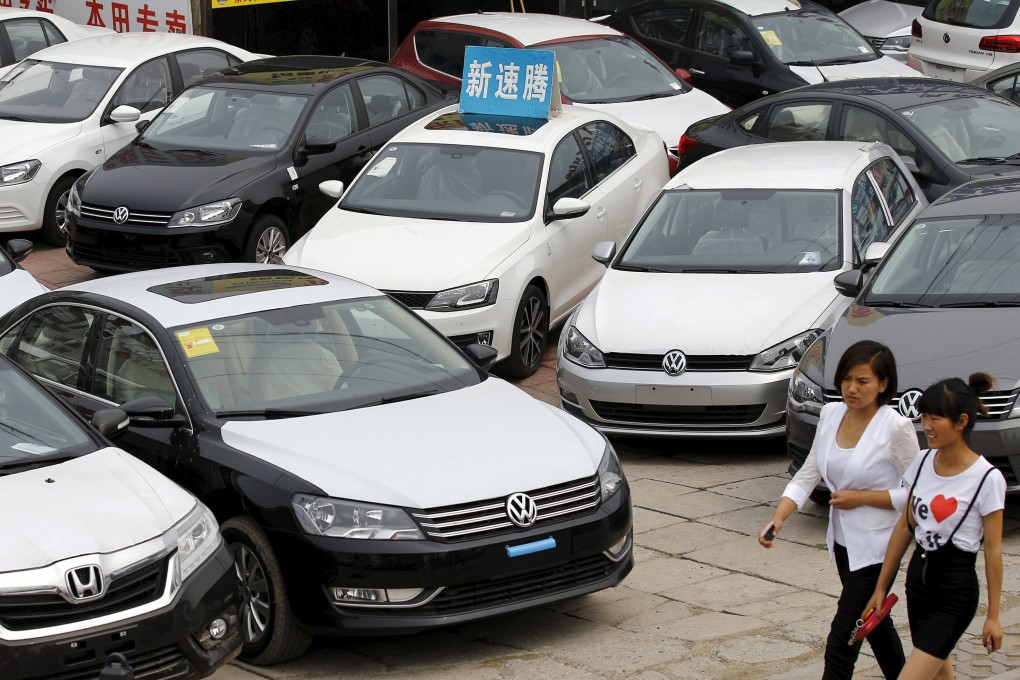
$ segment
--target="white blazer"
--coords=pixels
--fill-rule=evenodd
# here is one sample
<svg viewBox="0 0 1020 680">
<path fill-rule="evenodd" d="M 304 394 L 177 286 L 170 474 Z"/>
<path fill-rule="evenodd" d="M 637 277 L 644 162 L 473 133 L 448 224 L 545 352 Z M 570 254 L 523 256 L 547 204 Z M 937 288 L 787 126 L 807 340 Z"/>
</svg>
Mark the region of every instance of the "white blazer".
<svg viewBox="0 0 1020 680">
<path fill-rule="evenodd" d="M 823 480 L 830 489 L 888 490 L 894 509 L 885 509 L 862 505 L 849 511 L 831 507 L 826 538 L 831 558 L 834 544 L 833 515 L 838 512 L 849 559 L 849 568 L 854 571 L 883 561 L 892 530 L 907 499 L 908 490 L 901 485 L 902 475 L 917 456 L 919 448 L 912 422 L 888 406 L 880 407 L 862 434 L 846 466 L 845 477 L 837 487 L 828 477 L 828 462 L 838 429 L 848 408 L 843 402 L 834 402 L 823 406 L 813 443 L 805 463 L 784 490 L 783 495 L 790 498 L 801 509 L 818 482 Z"/>
</svg>

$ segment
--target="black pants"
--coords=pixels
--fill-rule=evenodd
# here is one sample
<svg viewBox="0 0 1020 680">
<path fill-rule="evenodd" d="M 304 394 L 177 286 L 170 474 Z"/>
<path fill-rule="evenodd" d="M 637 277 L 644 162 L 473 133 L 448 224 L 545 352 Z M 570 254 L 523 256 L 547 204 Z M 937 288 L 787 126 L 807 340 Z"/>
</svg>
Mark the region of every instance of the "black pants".
<svg viewBox="0 0 1020 680">
<path fill-rule="evenodd" d="M 842 587 L 842 591 L 838 601 L 837 612 L 832 621 L 824 656 L 825 662 L 823 680 L 848 680 L 852 678 L 855 664 L 861 648 L 860 642 L 850 647 L 847 643 L 854 628 L 874 590 L 881 570 L 881 564 L 871 565 L 855 571 L 850 570 L 846 548 L 836 542 L 834 549 L 835 558 Z M 893 624 L 892 614 L 881 622 L 867 638 L 885 678 L 891 680 L 897 678 L 905 662 L 902 644 Z"/>
</svg>

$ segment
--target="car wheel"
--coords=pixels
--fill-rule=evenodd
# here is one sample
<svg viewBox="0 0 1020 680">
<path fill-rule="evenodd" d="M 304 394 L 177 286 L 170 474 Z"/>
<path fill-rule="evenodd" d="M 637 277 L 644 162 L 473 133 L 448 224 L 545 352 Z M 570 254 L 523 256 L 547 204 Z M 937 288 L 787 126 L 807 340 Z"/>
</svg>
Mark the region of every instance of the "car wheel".
<svg viewBox="0 0 1020 680">
<path fill-rule="evenodd" d="M 522 379 L 533 375 L 539 368 L 548 341 L 549 329 L 549 311 L 546 296 L 538 286 L 529 285 L 525 290 L 515 316 L 509 356 L 494 367 L 494 371 L 501 376 L 516 379 Z"/>
<path fill-rule="evenodd" d="M 59 179 L 52 188 L 45 204 L 41 233 L 43 240 L 54 246 L 62 246 L 66 243 L 67 235 L 67 214 L 66 210 L 69 192 L 77 178 L 73 176 L 64 176 Z"/>
<path fill-rule="evenodd" d="M 248 244 L 245 255 L 245 261 L 250 262 L 269 264 L 282 264 L 284 255 L 289 247 L 289 237 L 286 225 L 278 216 L 266 214 L 256 219 L 248 240 Z"/>
<path fill-rule="evenodd" d="M 809 499 L 820 505 L 828 507 L 831 497 L 831 492 L 827 489 L 823 490 L 819 489 L 815 489 L 810 494 Z"/>
<path fill-rule="evenodd" d="M 240 657 L 246 661 L 260 665 L 269 665 L 283 662 L 301 655 L 312 641 L 312 636 L 297 626 L 291 613 L 281 570 L 273 550 L 260 526 L 249 516 L 239 516 L 222 523 L 221 531 L 233 554 L 241 591 L 240 619 L 244 641 Z"/>
</svg>

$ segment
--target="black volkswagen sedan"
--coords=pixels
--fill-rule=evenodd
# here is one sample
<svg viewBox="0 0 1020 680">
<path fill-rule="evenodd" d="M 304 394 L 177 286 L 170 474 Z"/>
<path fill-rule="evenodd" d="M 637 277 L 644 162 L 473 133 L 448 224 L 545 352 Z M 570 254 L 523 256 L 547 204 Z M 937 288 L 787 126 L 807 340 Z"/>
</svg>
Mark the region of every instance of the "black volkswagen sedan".
<svg viewBox="0 0 1020 680">
<path fill-rule="evenodd" d="M 74 184 L 68 200 L 68 253 L 74 261 L 100 270 L 127 271 L 179 265 L 233 261 L 278 262 L 291 242 L 310 228 L 334 202 L 317 189 L 321 181 L 338 179 L 348 183 L 388 138 L 420 116 L 450 102 L 446 95 L 416 76 L 385 64 L 347 57 L 276 57 L 245 63 L 203 80 L 181 94 L 132 143 Z"/>
<path fill-rule="evenodd" d="M 885 142 L 905 158 L 928 199 L 932 201 L 953 187 L 979 177 L 1020 173 L 1020 105 L 985 90 L 965 84 L 925 78 L 877 78 L 820 83 L 767 97 L 723 115 L 693 124 L 680 141 L 681 168 L 716 151 L 742 145 L 782 141 L 840 140 Z"/>
</svg>

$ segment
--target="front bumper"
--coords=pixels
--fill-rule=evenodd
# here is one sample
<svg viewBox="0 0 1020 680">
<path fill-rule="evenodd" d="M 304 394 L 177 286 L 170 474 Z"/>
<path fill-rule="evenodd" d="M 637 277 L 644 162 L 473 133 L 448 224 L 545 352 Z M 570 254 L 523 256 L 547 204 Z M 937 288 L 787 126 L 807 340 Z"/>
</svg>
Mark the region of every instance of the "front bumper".
<svg viewBox="0 0 1020 680">
<path fill-rule="evenodd" d="M 46 637 L 17 641 L 3 641 L 0 645 L 0 679 L 9 680 L 92 680 L 98 676 L 107 656 L 115 651 L 123 654 L 134 669 L 136 680 L 178 680 L 206 677 L 238 654 L 242 640 L 237 617 L 238 585 L 231 552 L 222 543 L 216 553 L 188 578 L 171 604 L 161 610 L 92 629 L 81 630 L 71 635 Z M 222 618 L 228 622 L 228 631 L 222 640 L 206 649 L 196 640 L 214 618 Z"/>
<path fill-rule="evenodd" d="M 452 312 L 438 312 L 421 309 L 413 310 L 421 317 L 445 336 L 461 347 L 477 342 L 477 334 L 492 332 L 491 346 L 498 351 L 498 360 L 506 358 L 510 353 L 513 320 L 516 313 L 514 300 L 497 300 L 494 304 L 478 308 Z"/>
<path fill-rule="evenodd" d="M 47 189 L 45 183 L 49 179 L 40 176 L 45 168 L 45 165 L 31 182 L 0 187 L 0 232 L 36 230 L 42 226 L 44 207 Z"/>
</svg>

